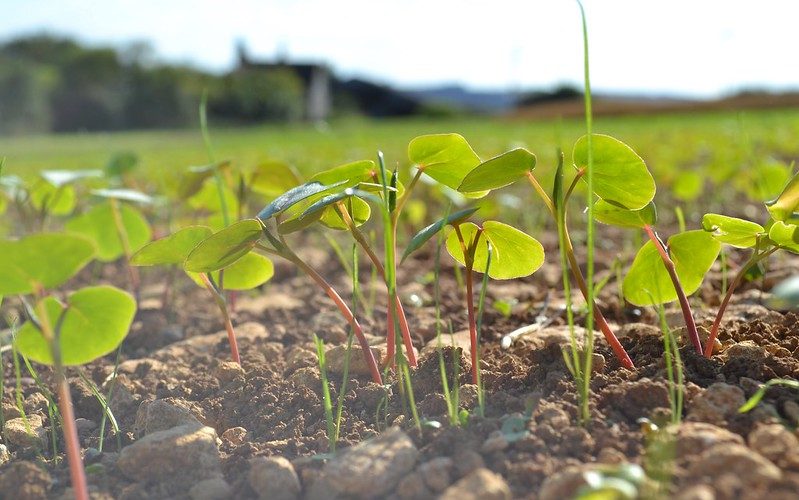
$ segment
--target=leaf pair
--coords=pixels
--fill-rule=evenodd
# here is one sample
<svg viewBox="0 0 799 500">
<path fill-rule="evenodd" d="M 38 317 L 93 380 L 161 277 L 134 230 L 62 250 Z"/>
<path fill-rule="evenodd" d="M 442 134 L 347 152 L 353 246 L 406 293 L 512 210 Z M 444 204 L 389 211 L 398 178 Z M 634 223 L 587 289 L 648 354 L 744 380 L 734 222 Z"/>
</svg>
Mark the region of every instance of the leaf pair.
<svg viewBox="0 0 799 500">
<path fill-rule="evenodd" d="M 203 226 L 189 226 L 145 246 L 131 258 L 131 264 L 141 266 L 164 265 L 180 265 L 196 283 L 203 285 L 197 273 L 210 273 L 216 283 L 219 283 L 218 271 L 224 269 L 224 290 L 245 290 L 259 286 L 269 280 L 274 274 L 273 264 L 268 258 L 251 252 L 262 235 L 262 225 L 255 219 L 244 219 L 214 234 L 210 228 Z"/>
</svg>

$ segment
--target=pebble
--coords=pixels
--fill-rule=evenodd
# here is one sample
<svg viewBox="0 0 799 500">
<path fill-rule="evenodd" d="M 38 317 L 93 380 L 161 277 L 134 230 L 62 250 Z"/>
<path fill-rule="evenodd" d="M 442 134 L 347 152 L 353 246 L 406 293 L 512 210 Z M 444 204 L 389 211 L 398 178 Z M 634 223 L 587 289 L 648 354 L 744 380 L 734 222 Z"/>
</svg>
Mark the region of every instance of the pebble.
<svg viewBox="0 0 799 500">
<path fill-rule="evenodd" d="M 683 422 L 676 430 L 676 454 L 678 459 L 693 459 L 699 454 L 717 445 L 729 444 L 742 445 L 744 440 L 739 435 L 717 426 L 703 422 Z"/>
<path fill-rule="evenodd" d="M 392 427 L 376 437 L 360 443 L 346 450 L 325 465 L 319 478 L 312 486 L 307 498 L 311 500 L 327 499 L 333 497 L 376 498 L 382 497 L 393 490 L 402 478 L 412 471 L 420 454 L 411 440 L 403 431 L 396 427 Z"/>
<path fill-rule="evenodd" d="M 493 431 L 483 443 L 481 447 L 481 452 L 486 454 L 504 450 L 509 446 L 509 442 L 505 436 L 501 431 Z"/>
<path fill-rule="evenodd" d="M 755 360 L 761 360 L 766 358 L 766 350 L 751 340 L 747 340 L 731 345 L 726 349 L 725 353 L 729 358 L 740 357 Z"/>
<path fill-rule="evenodd" d="M 221 477 L 213 477 L 211 478 L 202 480 L 193 485 L 189 491 L 189 495 L 192 500 L 221 500 L 231 498 L 232 494 L 232 487 Z"/>
<path fill-rule="evenodd" d="M 687 476 L 704 482 L 728 474 L 736 476 L 743 484 L 752 486 L 780 480 L 782 476 L 780 469 L 767 459 L 758 453 L 743 444 L 718 444 L 703 453 L 691 464 L 687 471 Z"/>
<path fill-rule="evenodd" d="M 768 424 L 759 426 L 749 433 L 747 440 L 750 447 L 770 461 L 777 463 L 788 462 L 794 464 L 799 464 L 799 440 L 796 435 L 781 424 Z"/>
<path fill-rule="evenodd" d="M 465 500 L 469 499 L 480 500 L 509 500 L 511 497 L 511 492 L 509 486 L 501 476 L 485 468 L 479 468 L 470 473 L 445 490 L 439 500 Z"/>
<path fill-rule="evenodd" d="M 221 436 L 222 440 L 228 442 L 233 445 L 237 446 L 243 444 L 248 436 L 248 432 L 245 428 L 241 427 L 233 427 L 224 431 Z"/>
<path fill-rule="evenodd" d="M 16 461 L 3 471 L 0 475 L 0 498 L 9 499 L 46 499 L 53 482 L 49 473 L 44 469 L 29 461 Z"/>
<path fill-rule="evenodd" d="M 452 459 L 448 457 L 438 457 L 422 464 L 418 468 L 418 472 L 421 476 L 426 486 L 431 490 L 435 492 L 440 492 L 447 488 L 451 483 L 451 473 L 454 467 L 454 463 Z"/>
<path fill-rule="evenodd" d="M 396 496 L 403 500 L 419 500 L 432 498 L 435 496 L 426 485 L 419 471 L 413 471 L 402 479 L 397 486 L 396 491 Z"/>
<path fill-rule="evenodd" d="M 739 407 L 744 404 L 745 400 L 744 392 L 739 387 L 720 382 L 713 384 L 693 399 L 688 409 L 687 420 L 708 422 L 717 425 L 724 425 L 727 418 L 736 414 Z"/>
<path fill-rule="evenodd" d="M 244 370 L 241 365 L 233 361 L 227 361 L 220 363 L 216 370 L 216 377 L 222 385 L 227 384 L 237 381 L 243 381 L 245 374 Z"/>
<path fill-rule="evenodd" d="M 293 500 L 299 498 L 301 487 L 298 476 L 291 462 L 284 457 L 274 456 L 270 457 L 256 457 L 250 460 L 250 470 L 248 476 L 248 481 L 251 487 L 261 500 Z"/>
<path fill-rule="evenodd" d="M 42 417 L 36 414 L 31 414 L 27 416 L 27 425 L 24 418 L 21 417 L 7 420 L 4 427 L 4 435 L 9 444 L 23 449 L 36 448 L 42 449 L 46 447 L 46 433 L 43 427 L 43 421 Z"/>
<path fill-rule="evenodd" d="M 196 417 L 189 410 L 170 401 L 162 399 L 155 399 L 157 400 L 143 402 L 139 407 L 136 416 L 134 427 L 134 432 L 137 437 L 142 437 L 152 433 L 167 430 L 178 426 L 187 425 L 199 425 L 200 423 Z"/>
<path fill-rule="evenodd" d="M 794 401 L 788 400 L 783 403 L 783 410 L 786 416 L 790 419 L 792 424 L 799 427 L 799 403 Z"/>
<path fill-rule="evenodd" d="M 173 482 L 175 487 L 186 486 L 197 480 L 220 475 L 221 471 L 216 432 L 213 428 L 195 424 L 186 424 L 166 430 L 151 433 L 132 444 L 122 449 L 116 465 L 124 475 L 135 480 L 151 482 Z"/>
</svg>

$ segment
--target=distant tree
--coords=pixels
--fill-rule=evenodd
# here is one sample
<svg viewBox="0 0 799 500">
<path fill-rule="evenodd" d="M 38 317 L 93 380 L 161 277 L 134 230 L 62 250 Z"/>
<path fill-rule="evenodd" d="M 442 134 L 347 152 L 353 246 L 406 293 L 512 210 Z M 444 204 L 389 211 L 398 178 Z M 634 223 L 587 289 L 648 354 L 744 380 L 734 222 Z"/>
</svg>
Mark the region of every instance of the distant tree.
<svg viewBox="0 0 799 500">
<path fill-rule="evenodd" d="M 50 103 L 50 95 L 57 82 L 57 73 L 46 66 L 28 63 L 18 59 L 0 55 L 0 133 L 13 134 L 28 132 L 45 132 L 50 130 L 52 122 Z"/>
<path fill-rule="evenodd" d="M 210 108 L 215 115 L 230 119 L 244 121 L 297 121 L 302 118 L 304 107 L 304 84 L 290 68 L 264 70 L 256 69 L 240 70 L 225 77 L 214 93 Z"/>
</svg>

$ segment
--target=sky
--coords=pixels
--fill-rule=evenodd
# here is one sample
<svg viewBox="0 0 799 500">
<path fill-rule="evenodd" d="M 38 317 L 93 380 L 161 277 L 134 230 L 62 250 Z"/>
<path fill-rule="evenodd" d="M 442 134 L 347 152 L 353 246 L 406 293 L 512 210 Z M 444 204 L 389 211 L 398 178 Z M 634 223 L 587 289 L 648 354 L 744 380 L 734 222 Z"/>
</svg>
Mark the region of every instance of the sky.
<svg viewBox="0 0 799 500">
<path fill-rule="evenodd" d="M 121 46 L 136 41 L 148 41 L 161 61 L 186 63 L 222 73 L 234 64 L 236 41 L 244 41 L 253 57 L 273 58 L 282 52 L 291 59 L 327 62 L 342 77 L 363 77 L 408 89 L 455 83 L 474 89 L 523 89 L 582 83 L 582 37 L 578 5 L 573 0 L 293 0 L 0 0 L 0 41 L 24 34 L 47 32 L 73 36 L 88 44 Z M 727 1 L 707 0 L 584 0 L 589 27 L 592 84 L 596 90 L 618 93 L 713 97 L 744 88 L 799 89 L 796 26 L 799 4 L 796 0 Z"/>
</svg>

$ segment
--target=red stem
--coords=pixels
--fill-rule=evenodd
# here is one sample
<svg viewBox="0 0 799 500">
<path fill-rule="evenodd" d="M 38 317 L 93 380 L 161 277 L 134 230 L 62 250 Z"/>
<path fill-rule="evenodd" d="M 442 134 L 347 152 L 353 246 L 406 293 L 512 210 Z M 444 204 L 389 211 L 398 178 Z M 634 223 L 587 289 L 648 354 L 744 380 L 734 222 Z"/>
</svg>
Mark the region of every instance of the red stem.
<svg viewBox="0 0 799 500">
<path fill-rule="evenodd" d="M 382 385 L 382 379 L 377 362 L 360 325 L 347 305 L 340 296 L 325 279 L 303 261 L 296 256 L 292 256 L 291 260 L 319 285 L 336 305 L 340 312 L 352 327 L 362 349 L 365 360 L 369 368 L 373 381 Z"/>
<path fill-rule="evenodd" d="M 593 308 L 595 324 L 603 334 L 604 338 L 611 348 L 623 367 L 630 369 L 634 369 L 634 364 L 626 351 L 611 329 L 600 309 L 595 303 Z M 576 259 L 571 241 L 568 232 L 565 231 L 566 252 L 572 274 L 584 298 L 587 300 L 588 295 L 588 291 L 586 283 Z"/>
<path fill-rule="evenodd" d="M 470 337 L 472 373 L 472 382 L 478 385 L 478 363 L 477 354 L 478 344 L 473 296 L 473 272 L 471 267 L 467 267 L 466 272 L 466 290 L 467 312 L 469 325 Z"/>
<path fill-rule="evenodd" d="M 702 351 L 701 343 L 689 302 L 683 288 L 680 283 L 675 266 L 668 253 L 660 241 L 655 234 L 651 226 L 645 224 L 644 229 L 660 255 L 673 284 L 675 291 L 677 294 L 689 337 L 697 352 L 701 355 Z"/>
<path fill-rule="evenodd" d="M 747 272 L 762 259 L 770 255 L 777 249 L 775 248 L 759 256 L 754 253 L 749 260 L 739 271 L 727 291 L 720 306 L 711 329 L 711 331 L 704 349 L 704 356 L 709 359 L 712 355 L 714 345 L 719 333 L 720 325 L 729 302 L 735 290 L 739 286 Z"/>
<path fill-rule="evenodd" d="M 340 201 L 337 205 L 338 211 L 342 219 L 349 228 L 352 235 L 365 252 L 385 283 L 388 290 L 388 284 L 386 281 L 385 269 L 375 253 L 372 250 L 367 240 L 357 227 L 344 206 Z M 409 327 L 404 309 L 400 299 L 395 293 L 393 299 L 395 304 L 399 325 L 406 351 L 410 367 L 417 367 L 417 360 L 414 351 Z M 393 321 L 391 308 L 388 308 L 387 325 L 387 357 L 385 362 L 385 366 L 391 365 L 394 368 L 395 340 L 395 326 Z"/>
<path fill-rule="evenodd" d="M 65 441 L 65 446 L 70 472 L 70 476 L 73 490 L 76 500 L 89 500 L 88 490 L 86 477 L 80 453 L 80 447 L 71 397 L 68 383 L 64 374 L 62 366 L 60 373 L 57 373 L 58 383 L 57 388 L 59 400 L 59 406 L 62 416 L 63 433 Z"/>
<path fill-rule="evenodd" d="M 628 354 L 611 329 L 600 309 L 595 303 L 593 307 L 595 323 L 602 333 L 606 341 L 610 346 L 623 367 L 629 369 L 633 369 L 634 365 Z M 588 291 L 586 283 L 576 259 L 573 246 L 568 231 L 564 230 L 566 246 L 566 252 L 572 274 L 584 298 L 588 300 Z M 558 223 L 558 217 L 551 199 L 532 173 L 528 172 L 526 176 L 531 185 L 544 202 L 547 208 L 554 219 Z"/>
<path fill-rule="evenodd" d="M 454 228 L 460 244 L 464 257 L 464 262 L 466 269 L 466 297 L 467 313 L 470 336 L 471 371 L 473 384 L 478 384 L 478 358 L 477 354 L 478 344 L 477 332 L 473 296 L 473 276 L 474 254 L 481 230 L 476 233 L 473 242 L 467 246 L 459 226 L 457 224 Z"/>
</svg>

